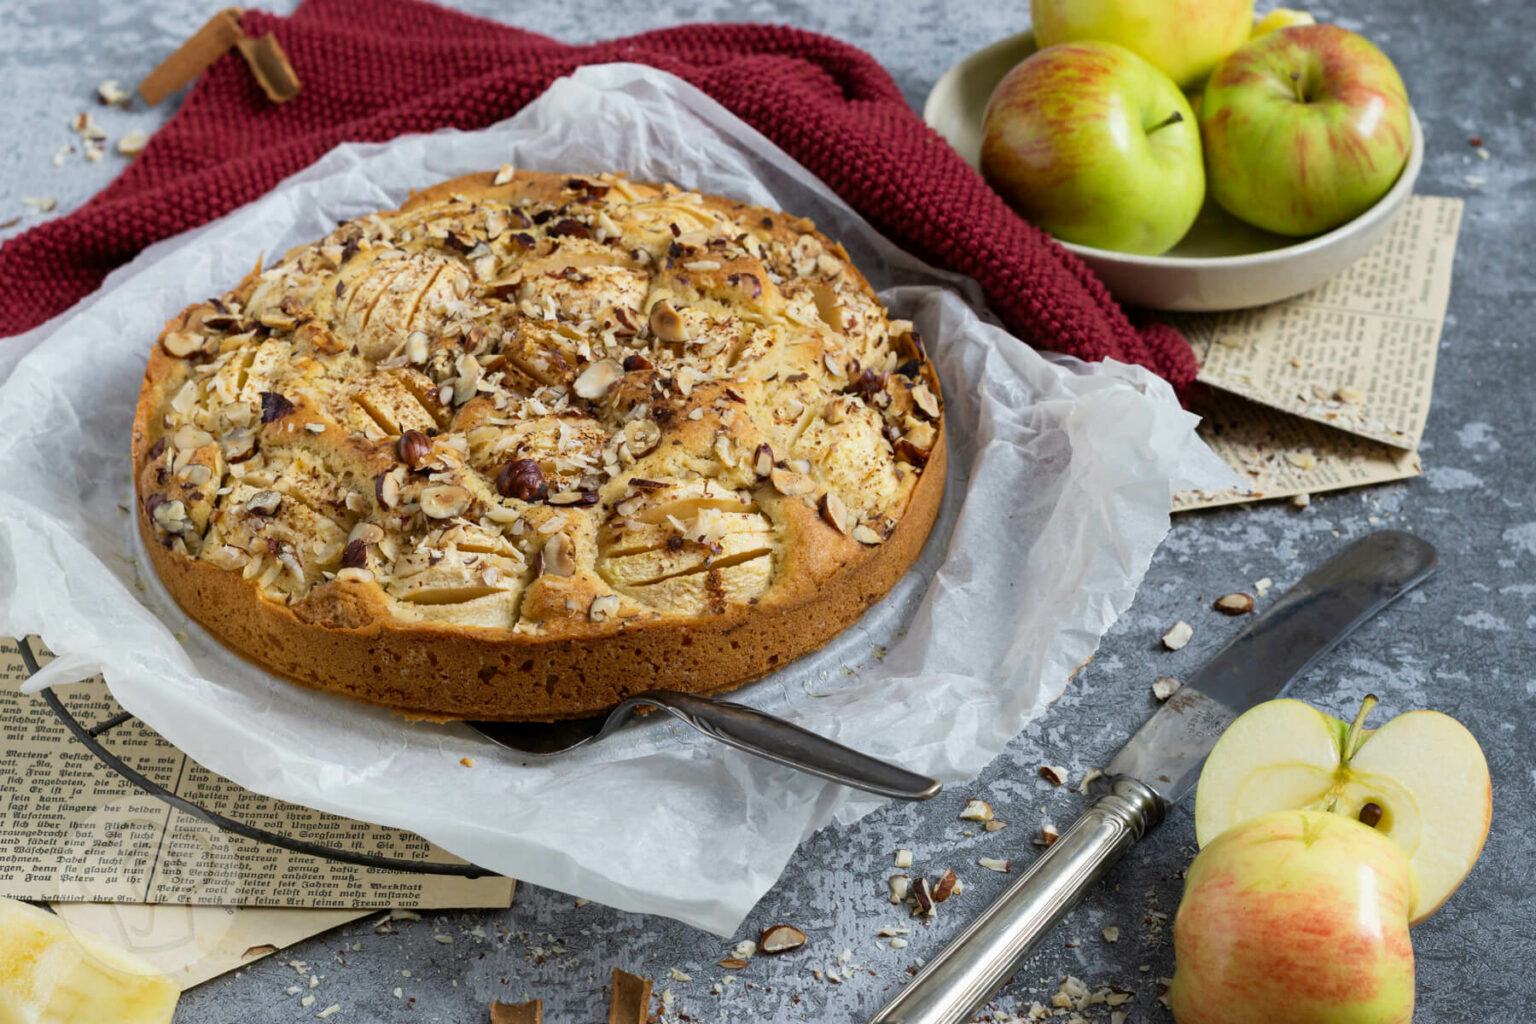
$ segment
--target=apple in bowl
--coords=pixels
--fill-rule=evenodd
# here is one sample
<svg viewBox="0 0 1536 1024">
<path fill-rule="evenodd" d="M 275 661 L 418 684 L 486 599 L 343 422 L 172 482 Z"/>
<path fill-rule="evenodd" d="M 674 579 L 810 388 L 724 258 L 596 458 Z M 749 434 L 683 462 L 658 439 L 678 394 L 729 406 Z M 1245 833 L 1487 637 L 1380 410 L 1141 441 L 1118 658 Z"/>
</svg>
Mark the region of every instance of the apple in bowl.
<svg viewBox="0 0 1536 1024">
<path fill-rule="evenodd" d="M 1008 72 L 994 90 L 984 117 L 980 165 L 985 177 L 1025 218 L 1064 241 L 1116 251 L 1154 255 L 1169 249 L 1185 234 L 1199 212 L 1206 191 L 1198 130 L 1188 101 L 1172 80 L 1131 51 L 1108 42 L 1065 43 L 1039 50 Z"/>
<path fill-rule="evenodd" d="M 1360 216 L 1390 190 L 1406 164 L 1412 141 L 1407 89 L 1392 62 L 1368 40 L 1341 27 L 1326 25 L 1295 25 L 1266 32 L 1230 53 L 1214 70 L 1205 85 L 1200 106 L 1200 127 L 1211 195 L 1223 209 L 1249 224 L 1280 235 L 1303 236 L 1325 231 Z"/>
<path fill-rule="evenodd" d="M 1044 47 L 1064 42 L 1105 41 L 1125 47 L 1152 63 L 1184 90 L 1200 84 L 1220 60 L 1246 40 L 1253 25 L 1253 0 L 1030 0 L 1031 20 L 1037 42 Z"/>
</svg>

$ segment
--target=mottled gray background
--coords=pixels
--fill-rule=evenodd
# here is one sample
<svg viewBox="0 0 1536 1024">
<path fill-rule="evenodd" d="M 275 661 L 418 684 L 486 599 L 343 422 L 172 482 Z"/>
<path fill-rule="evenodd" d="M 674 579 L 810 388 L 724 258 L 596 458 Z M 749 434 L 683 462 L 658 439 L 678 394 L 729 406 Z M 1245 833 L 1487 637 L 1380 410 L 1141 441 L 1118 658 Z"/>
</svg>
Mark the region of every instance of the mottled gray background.
<svg viewBox="0 0 1536 1024">
<path fill-rule="evenodd" d="M 1530 440 L 1533 300 L 1533 64 L 1536 6 L 1521 1 L 1337 0 L 1313 13 L 1370 35 L 1396 62 L 1407 80 L 1429 142 L 1420 191 L 1467 199 L 1421 480 L 1319 498 L 1304 512 L 1280 503 L 1182 516 L 1155 560 L 1137 601 L 1063 699 L 980 778 L 923 806 L 889 807 L 849 829 L 824 831 L 806 844 L 742 931 L 785 920 L 806 929 L 809 946 L 787 958 L 755 958 L 721 997 L 710 992 L 730 943 L 657 919 L 628 915 L 523 886 L 511 911 L 436 913 L 386 936 L 360 922 L 189 992 L 176 1019 L 188 1023 L 312 1020 L 320 1007 L 341 1004 L 332 1021 L 483 1021 L 487 1000 L 543 997 L 551 1022 L 604 1020 L 608 970 L 614 964 L 656 977 L 676 998 L 668 1019 L 859 1022 L 883 1001 L 905 969 L 939 948 L 1006 880 L 974 866 L 977 856 L 1033 857 L 1025 833 L 1044 813 L 1064 827 L 1083 799 L 1036 780 L 1037 765 L 1100 766 L 1150 709 L 1149 682 L 1193 669 L 1235 626 L 1209 610 L 1210 598 L 1271 576 L 1278 592 L 1345 541 L 1382 526 L 1410 529 L 1440 546 L 1443 570 L 1405 602 L 1358 633 L 1293 692 L 1346 718 L 1367 690 L 1384 698 L 1380 717 L 1427 705 L 1461 718 L 1480 736 L 1494 775 L 1494 825 L 1481 861 L 1449 906 L 1415 931 L 1420 1022 L 1519 1019 L 1527 1002 L 1523 974 L 1536 952 L 1533 819 L 1532 625 L 1536 625 L 1536 445 Z M 84 162 L 65 119 L 90 108 L 112 136 L 157 126 L 175 109 L 97 110 L 90 97 L 103 77 L 132 85 L 221 4 L 220 0 L 0 2 L 0 220 L 24 216 L 7 238 L 43 215 L 23 210 L 22 196 L 56 196 L 63 213 L 106 184 L 123 164 L 111 150 L 98 165 Z M 821 30 L 866 47 L 889 68 L 916 107 L 941 72 L 969 52 L 1028 25 L 1023 0 L 898 3 L 574 3 L 567 0 L 459 0 L 459 6 L 575 42 L 693 20 L 774 20 Z M 1099 887 L 995 1004 L 1004 1011 L 1047 1000 L 1064 974 L 1132 990 L 1130 1021 L 1167 1021 L 1155 980 L 1174 970 L 1169 932 L 1156 915 L 1177 908 L 1180 872 L 1194 852 L 1190 809 L 1182 808 Z M 919 870 L 958 869 L 967 891 L 896 951 L 876 942 L 877 928 L 904 920 L 883 898 L 893 848 L 914 848 Z M 965 840 L 956 815 L 965 794 L 982 795 L 1019 828 Z M 323 978 L 309 1009 L 284 991 L 299 980 L 285 960 L 306 959 Z M 1180 617 L 1195 625 L 1195 640 L 1178 654 L 1159 650 L 1157 636 Z M 814 978 L 847 949 L 858 966 L 841 985 Z M 77 150 L 56 170 L 52 154 L 73 141 Z M 1479 160 L 1467 139 L 1481 137 L 1492 159 Z M 1110 923 L 1121 929 L 1114 946 L 1098 937 Z M 673 966 L 694 980 L 670 980 Z"/>
</svg>

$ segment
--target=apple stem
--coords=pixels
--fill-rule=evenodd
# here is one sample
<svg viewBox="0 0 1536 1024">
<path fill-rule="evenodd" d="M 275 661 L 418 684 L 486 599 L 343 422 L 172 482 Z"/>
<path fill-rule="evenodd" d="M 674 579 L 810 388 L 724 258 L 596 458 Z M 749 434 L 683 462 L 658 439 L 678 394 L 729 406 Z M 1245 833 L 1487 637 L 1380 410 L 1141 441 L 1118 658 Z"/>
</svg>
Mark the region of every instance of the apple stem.
<svg viewBox="0 0 1536 1024">
<path fill-rule="evenodd" d="M 1289 74 L 1293 87 L 1297 101 L 1301 103 L 1307 103 L 1306 98 L 1300 82 L 1301 77 L 1300 72 L 1294 71 Z"/>
<path fill-rule="evenodd" d="M 1183 118 L 1181 112 L 1175 110 L 1166 119 L 1146 130 L 1149 135 L 1165 127 L 1182 122 Z"/>
<path fill-rule="evenodd" d="M 1379 703 L 1379 698 L 1373 694 L 1367 694 L 1363 699 L 1360 709 L 1349 727 L 1346 737 L 1343 759 L 1346 765 L 1353 758 L 1364 741 L 1364 724 L 1367 717 Z"/>
</svg>

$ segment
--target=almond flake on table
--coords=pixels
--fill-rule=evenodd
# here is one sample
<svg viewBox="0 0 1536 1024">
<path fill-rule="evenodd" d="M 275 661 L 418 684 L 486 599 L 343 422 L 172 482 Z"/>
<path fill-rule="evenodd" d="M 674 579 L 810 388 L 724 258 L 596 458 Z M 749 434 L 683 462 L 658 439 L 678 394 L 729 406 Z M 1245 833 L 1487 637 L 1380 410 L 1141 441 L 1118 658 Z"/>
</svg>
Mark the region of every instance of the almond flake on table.
<svg viewBox="0 0 1536 1024">
<path fill-rule="evenodd" d="M 1184 647 L 1189 641 L 1193 634 L 1193 629 L 1188 623 L 1181 620 L 1172 625 L 1161 638 L 1163 644 L 1167 649 L 1176 651 Z"/>
</svg>

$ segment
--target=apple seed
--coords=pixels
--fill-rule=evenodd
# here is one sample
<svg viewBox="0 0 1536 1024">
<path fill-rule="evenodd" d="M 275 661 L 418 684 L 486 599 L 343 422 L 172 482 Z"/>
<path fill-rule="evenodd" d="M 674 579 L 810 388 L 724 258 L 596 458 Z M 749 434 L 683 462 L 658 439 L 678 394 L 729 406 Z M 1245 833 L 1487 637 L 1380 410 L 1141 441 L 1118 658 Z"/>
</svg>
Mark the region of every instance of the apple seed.
<svg viewBox="0 0 1536 1024">
<path fill-rule="evenodd" d="M 1367 802 L 1361 808 L 1358 816 L 1360 821 L 1367 826 L 1373 828 L 1377 828 L 1383 816 L 1383 808 L 1375 802 Z"/>
</svg>

